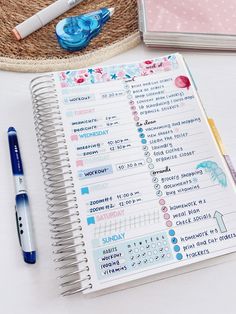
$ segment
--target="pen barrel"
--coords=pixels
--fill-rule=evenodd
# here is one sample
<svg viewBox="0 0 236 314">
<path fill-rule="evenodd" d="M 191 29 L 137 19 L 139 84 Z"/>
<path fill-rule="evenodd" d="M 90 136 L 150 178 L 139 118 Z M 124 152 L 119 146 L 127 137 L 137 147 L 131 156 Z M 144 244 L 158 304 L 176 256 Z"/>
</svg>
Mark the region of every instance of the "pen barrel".
<svg viewBox="0 0 236 314">
<path fill-rule="evenodd" d="M 19 176 L 23 176 L 23 166 L 22 164 L 21 157 L 17 135 L 15 129 L 9 131 L 8 134 L 8 136 L 9 148 L 11 160 L 12 171 L 13 175 Z"/>
<path fill-rule="evenodd" d="M 76 5 L 82 1 L 78 1 L 70 2 L 67 0 L 57 0 L 57 1 L 45 8 L 40 11 L 20 24 L 15 27 L 15 29 L 18 33 L 22 39 L 26 37 L 32 33 L 36 31 L 56 18 L 75 6 Z"/>
<path fill-rule="evenodd" d="M 27 252 L 31 252 L 35 251 L 35 244 L 33 234 L 32 222 L 30 213 L 29 202 L 28 197 L 26 193 L 24 193 L 16 195 L 16 210 L 17 224 L 22 251 Z"/>
</svg>

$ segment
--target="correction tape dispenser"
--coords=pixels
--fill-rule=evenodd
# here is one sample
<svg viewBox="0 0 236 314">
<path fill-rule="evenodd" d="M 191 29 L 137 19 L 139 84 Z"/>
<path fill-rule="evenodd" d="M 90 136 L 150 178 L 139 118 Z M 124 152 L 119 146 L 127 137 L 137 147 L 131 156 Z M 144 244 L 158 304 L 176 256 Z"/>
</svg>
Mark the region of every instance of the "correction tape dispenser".
<svg viewBox="0 0 236 314">
<path fill-rule="evenodd" d="M 109 19 L 114 12 L 114 8 L 101 8 L 99 11 L 92 12 L 78 16 L 70 17 L 64 19 L 59 22 L 56 27 L 56 33 L 58 41 L 61 47 L 69 51 L 76 51 L 80 50 L 84 48 L 88 45 L 92 38 L 98 35 L 103 26 Z"/>
</svg>

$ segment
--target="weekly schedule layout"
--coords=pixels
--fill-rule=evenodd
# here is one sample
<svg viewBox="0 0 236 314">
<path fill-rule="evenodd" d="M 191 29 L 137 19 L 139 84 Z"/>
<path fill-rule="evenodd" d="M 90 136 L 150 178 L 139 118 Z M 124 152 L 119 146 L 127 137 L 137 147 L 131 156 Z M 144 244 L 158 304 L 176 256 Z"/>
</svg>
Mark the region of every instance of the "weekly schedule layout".
<svg viewBox="0 0 236 314">
<path fill-rule="evenodd" d="M 133 64 L 117 65 L 104 68 L 94 68 L 83 70 L 54 73 L 62 118 L 78 202 L 78 209 L 82 223 L 84 238 L 92 282 L 94 291 L 158 273 L 235 251 L 236 239 L 236 202 L 235 187 L 229 171 L 212 134 L 190 74 L 181 55 L 176 54 L 165 57 Z"/>
</svg>

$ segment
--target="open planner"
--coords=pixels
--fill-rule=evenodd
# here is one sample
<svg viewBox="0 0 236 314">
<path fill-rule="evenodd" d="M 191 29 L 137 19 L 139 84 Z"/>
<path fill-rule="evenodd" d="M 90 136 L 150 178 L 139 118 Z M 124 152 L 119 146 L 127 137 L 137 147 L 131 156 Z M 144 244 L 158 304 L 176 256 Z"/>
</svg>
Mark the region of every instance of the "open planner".
<svg viewBox="0 0 236 314">
<path fill-rule="evenodd" d="M 161 278 L 200 267 L 207 261 L 216 261 L 213 258 L 231 253 L 236 250 L 236 202 L 235 185 L 228 167 L 213 135 L 192 78 L 183 58 L 180 54 L 173 54 L 168 56 L 136 63 L 59 72 L 36 78 L 32 81 L 31 86 L 34 109 L 35 124 L 45 183 L 55 259 L 59 270 L 63 296 L 81 292 L 86 293 L 112 290 Z"/>
</svg>

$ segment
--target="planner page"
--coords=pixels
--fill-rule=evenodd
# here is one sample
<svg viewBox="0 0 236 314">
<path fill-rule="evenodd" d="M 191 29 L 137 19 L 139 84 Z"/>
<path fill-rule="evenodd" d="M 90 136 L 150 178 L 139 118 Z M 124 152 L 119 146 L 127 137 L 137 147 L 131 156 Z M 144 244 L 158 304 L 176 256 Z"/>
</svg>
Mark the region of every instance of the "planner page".
<svg viewBox="0 0 236 314">
<path fill-rule="evenodd" d="M 64 72 L 55 75 L 60 107 L 77 198 L 79 217 L 82 223 L 85 245 L 92 285 L 92 291 L 95 291 L 197 262 L 235 251 L 236 245 L 236 202 L 235 187 L 229 171 L 212 134 L 190 74 L 181 55 L 175 54 L 165 57 L 133 64 Z"/>
</svg>

